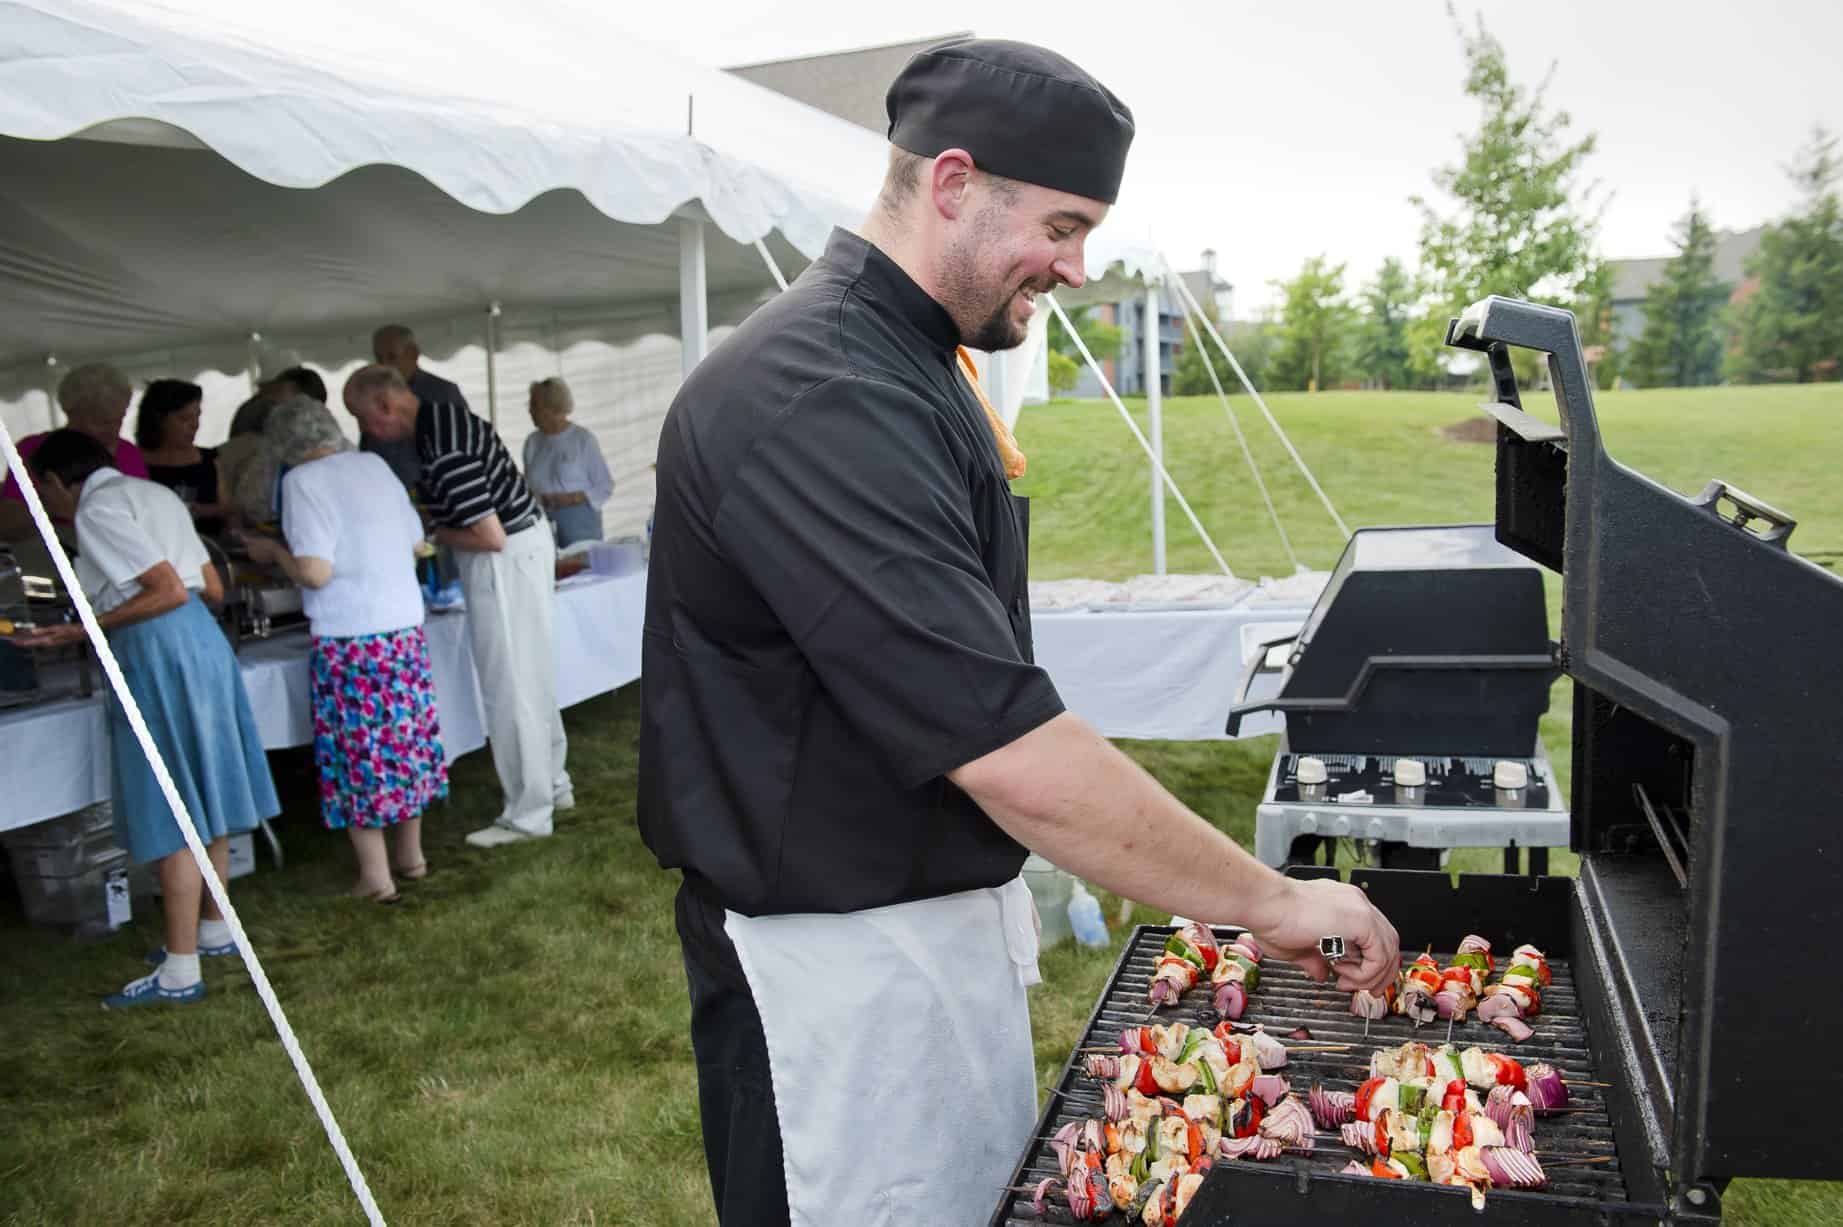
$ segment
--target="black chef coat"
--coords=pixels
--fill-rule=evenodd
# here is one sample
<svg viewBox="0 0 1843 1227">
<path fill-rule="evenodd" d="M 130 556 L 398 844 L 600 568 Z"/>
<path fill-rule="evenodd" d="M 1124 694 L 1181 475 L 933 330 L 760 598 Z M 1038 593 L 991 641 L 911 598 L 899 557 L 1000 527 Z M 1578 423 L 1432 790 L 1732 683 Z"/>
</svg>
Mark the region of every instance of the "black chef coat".
<svg viewBox="0 0 1843 1227">
<path fill-rule="evenodd" d="M 1032 663 L 1027 590 L 1027 502 L 1011 495 L 985 414 L 956 366 L 957 329 L 948 313 L 882 252 L 855 235 L 835 230 L 823 257 L 715 349 L 686 381 L 667 415 L 658 454 L 658 490 L 645 619 L 638 816 L 643 835 L 663 866 L 684 869 L 692 886 L 742 914 L 851 911 L 1003 883 L 1016 875 L 1026 853 L 944 775 L 1018 738 L 1064 710 L 1050 679 Z"/>
</svg>

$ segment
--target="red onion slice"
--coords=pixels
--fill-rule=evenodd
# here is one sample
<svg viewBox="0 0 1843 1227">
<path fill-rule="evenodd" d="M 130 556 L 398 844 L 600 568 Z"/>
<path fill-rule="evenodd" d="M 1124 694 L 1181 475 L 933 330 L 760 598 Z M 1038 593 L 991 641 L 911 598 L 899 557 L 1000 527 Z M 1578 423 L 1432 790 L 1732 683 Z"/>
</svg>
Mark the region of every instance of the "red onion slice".
<svg viewBox="0 0 1843 1227">
<path fill-rule="evenodd" d="M 1492 1025 L 1505 1032 L 1513 1042 L 1522 1042 L 1530 1039 L 1534 1030 L 1513 1014 L 1490 1019 Z"/>
<path fill-rule="evenodd" d="M 1342 1091 L 1327 1091 L 1315 1082 L 1308 1096 L 1308 1105 L 1316 1125 L 1320 1128 L 1329 1131 L 1355 1120 L 1354 1093 Z"/>
<path fill-rule="evenodd" d="M 1097 1151 L 1104 1155 L 1107 1149 L 1104 1130 L 1100 1121 L 1090 1118 L 1084 1122 L 1082 1130 L 1082 1142 L 1085 1149 L 1092 1151 Z"/>
<path fill-rule="evenodd" d="M 1519 1093 L 1514 1088 L 1506 1085 L 1499 1085 L 1492 1088 L 1486 1097 L 1483 1105 L 1485 1115 L 1502 1129 L 1507 1129 L 1511 1115 L 1512 1097 Z"/>
<path fill-rule="evenodd" d="M 1215 992 L 1214 1005 L 1220 1017 L 1231 1020 L 1239 1020 L 1247 1004 L 1247 994 L 1241 983 L 1233 981 L 1229 981 L 1222 984 Z"/>
<path fill-rule="evenodd" d="M 1237 936 L 1231 943 L 1231 949 L 1239 948 L 1241 952 L 1252 961 L 1258 964 L 1263 960 L 1263 953 L 1259 942 L 1250 934 L 1244 933 Z"/>
<path fill-rule="evenodd" d="M 1264 1118 L 1258 1130 L 1259 1136 L 1272 1139 L 1286 1146 L 1311 1150 L 1314 1144 L 1313 1134 L 1314 1123 L 1307 1107 L 1296 1098 L 1289 1095 L 1279 1102 Z"/>
<path fill-rule="evenodd" d="M 1370 1175 L 1370 1169 L 1362 1163 L 1356 1160 L 1350 1160 L 1345 1167 L 1339 1170 L 1338 1174 L 1362 1176 L 1366 1177 Z"/>
<path fill-rule="evenodd" d="M 1442 991 L 1434 996 L 1433 1000 L 1436 1013 L 1441 1020 L 1457 1020 L 1464 1012 L 1460 994 L 1450 991 Z"/>
<path fill-rule="evenodd" d="M 1528 1081 L 1528 1096 L 1536 1113 L 1541 1114 L 1567 1107 L 1569 1099 L 1569 1093 L 1559 1071 L 1547 1063 L 1538 1063 L 1526 1067 L 1525 1071 Z"/>
<path fill-rule="evenodd" d="M 1222 1137 L 1217 1145 L 1222 1158 L 1233 1160 L 1245 1158 L 1261 1161 L 1268 1161 L 1279 1157 L 1284 1153 L 1285 1145 L 1281 1141 L 1258 1135 L 1245 1138 Z"/>
<path fill-rule="evenodd" d="M 1340 1126 L 1339 1132 L 1344 1145 L 1365 1155 L 1374 1156 L 1378 1153 L 1376 1143 L 1374 1126 L 1364 1122 L 1350 1122 Z"/>
<path fill-rule="evenodd" d="M 1486 1147 L 1481 1150 L 1482 1161 L 1495 1187 L 1530 1190 L 1543 1188 L 1548 1182 L 1540 1165 L 1532 1156 L 1510 1147 Z"/>
<path fill-rule="evenodd" d="M 1107 1119 L 1112 1122 L 1118 1122 L 1128 1117 L 1128 1102 L 1123 1091 L 1110 1083 L 1104 1089 L 1104 1109 Z"/>
<path fill-rule="evenodd" d="M 1039 1182 L 1032 1197 L 1032 1204 L 1038 1219 L 1045 1218 L 1047 1200 L 1058 1190 L 1060 1182 L 1056 1178 L 1050 1177 Z"/>
<path fill-rule="evenodd" d="M 1258 1063 L 1263 1070 L 1271 1070 L 1284 1067 L 1288 1062 L 1288 1056 L 1285 1044 L 1262 1031 L 1258 1030 L 1249 1034 L 1248 1039 L 1253 1044 Z"/>
<path fill-rule="evenodd" d="M 1310 1031 L 1307 1027 L 1301 1026 L 1288 1033 L 1286 1037 L 1288 1040 L 1304 1042 L 1312 1039 L 1312 1035 Z"/>
<path fill-rule="evenodd" d="M 1506 991 L 1487 995 L 1477 1008 L 1478 1019 L 1485 1022 L 1494 1022 L 1503 1017 L 1520 1018 L 1522 1011 L 1518 1002 L 1513 995 Z"/>
<path fill-rule="evenodd" d="M 1077 1139 L 1080 1132 L 1080 1125 L 1076 1122 L 1068 1122 L 1051 1138 L 1050 1145 L 1056 1155 L 1059 1169 L 1064 1177 L 1068 1177 L 1073 1167 Z"/>
<path fill-rule="evenodd" d="M 1289 1093 L 1290 1088 L 1286 1079 L 1280 1075 L 1263 1073 L 1254 1077 L 1251 1084 L 1251 1092 L 1270 1108 L 1281 1101 Z"/>
</svg>

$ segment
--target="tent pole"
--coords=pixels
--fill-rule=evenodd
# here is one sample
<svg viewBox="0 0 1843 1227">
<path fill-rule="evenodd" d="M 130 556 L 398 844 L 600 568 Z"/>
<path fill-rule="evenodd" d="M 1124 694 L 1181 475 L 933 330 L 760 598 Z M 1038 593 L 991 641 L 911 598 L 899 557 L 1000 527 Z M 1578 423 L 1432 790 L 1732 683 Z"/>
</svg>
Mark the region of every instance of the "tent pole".
<svg viewBox="0 0 1843 1227">
<path fill-rule="evenodd" d="M 55 431 L 60 427 L 61 410 L 56 394 L 59 378 L 57 374 L 58 360 L 55 354 L 47 353 L 45 361 L 47 376 L 46 388 L 48 429 Z"/>
<path fill-rule="evenodd" d="M 497 430 L 497 388 L 496 371 L 497 321 L 501 312 L 501 304 L 495 300 L 488 305 L 486 323 L 486 346 L 485 353 L 489 423 Z"/>
<path fill-rule="evenodd" d="M 1158 466 L 1163 464 L 1162 427 L 1162 395 L 1160 349 L 1159 293 L 1155 283 L 1148 283 L 1146 290 L 1142 344 L 1145 367 L 1145 385 L 1149 414 L 1149 440 L 1156 462 L 1151 477 L 1151 515 L 1153 546 L 1153 574 L 1166 575 L 1165 500 L 1164 482 Z"/>
<path fill-rule="evenodd" d="M 678 220 L 679 238 L 679 273 L 680 327 L 683 375 L 687 378 L 706 352 L 708 341 L 708 312 L 704 232 L 701 220 L 681 216 Z"/>
</svg>

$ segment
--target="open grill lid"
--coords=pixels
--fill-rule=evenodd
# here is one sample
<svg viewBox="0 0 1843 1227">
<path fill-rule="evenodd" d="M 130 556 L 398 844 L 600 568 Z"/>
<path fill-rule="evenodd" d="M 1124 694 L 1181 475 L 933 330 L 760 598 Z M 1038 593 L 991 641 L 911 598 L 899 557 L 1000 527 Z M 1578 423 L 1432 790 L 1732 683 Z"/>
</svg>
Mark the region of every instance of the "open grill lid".
<svg viewBox="0 0 1843 1227">
<path fill-rule="evenodd" d="M 1719 479 L 1689 499 L 1614 461 L 1604 448 L 1576 323 L 1567 311 L 1491 296 L 1450 324 L 1447 343 L 1487 354 L 1496 384 L 1498 540 L 1563 574 L 1562 669 L 1576 681 L 1573 739 L 1573 846 L 1582 853 L 1581 893 L 1600 927 L 1592 957 L 1602 961 L 1617 1025 L 1645 1082 L 1645 1128 L 1671 1200 L 1700 1206 L 1729 1176 L 1836 1177 L 1843 1174 L 1843 1150 L 1833 1134 L 1843 1077 L 1833 1041 L 1843 982 L 1831 969 L 1843 923 L 1843 619 L 1843 579 L 1788 551 L 1793 520 Z M 1559 427 L 1523 412 L 1508 351 L 1513 345 L 1545 354 L 1560 413 Z"/>
</svg>

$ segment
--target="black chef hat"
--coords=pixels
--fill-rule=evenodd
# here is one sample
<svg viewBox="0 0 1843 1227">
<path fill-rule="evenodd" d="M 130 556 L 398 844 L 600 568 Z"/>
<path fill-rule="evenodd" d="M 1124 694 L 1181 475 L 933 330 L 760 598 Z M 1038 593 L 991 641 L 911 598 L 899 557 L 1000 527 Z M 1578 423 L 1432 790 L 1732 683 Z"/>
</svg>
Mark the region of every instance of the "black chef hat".
<svg viewBox="0 0 1843 1227">
<path fill-rule="evenodd" d="M 1042 47 L 1013 41 L 964 39 L 935 46 L 914 56 L 892 84 L 887 95 L 890 143 L 914 154 L 931 158 L 952 147 L 966 150 L 979 168 L 1006 177 L 1109 203 L 1116 200 L 1134 130 L 1130 109 L 1112 93 L 1071 61 Z"/>
</svg>

